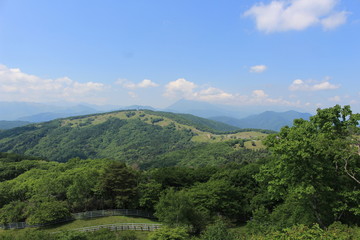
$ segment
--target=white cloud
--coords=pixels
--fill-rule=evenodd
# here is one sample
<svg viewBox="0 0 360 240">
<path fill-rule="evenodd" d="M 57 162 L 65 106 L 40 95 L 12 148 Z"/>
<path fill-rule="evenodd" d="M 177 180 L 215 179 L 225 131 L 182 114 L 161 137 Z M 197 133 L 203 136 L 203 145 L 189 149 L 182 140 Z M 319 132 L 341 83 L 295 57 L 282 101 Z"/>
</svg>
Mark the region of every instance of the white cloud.
<svg viewBox="0 0 360 240">
<path fill-rule="evenodd" d="M 156 87 L 159 85 L 155 83 L 148 79 L 145 79 L 137 85 L 141 88 Z"/>
<path fill-rule="evenodd" d="M 262 90 L 254 90 L 252 95 L 256 98 L 265 98 L 269 96 Z"/>
<path fill-rule="evenodd" d="M 139 83 L 134 83 L 126 79 L 118 79 L 115 83 L 115 84 L 120 85 L 125 88 L 130 89 L 147 88 L 151 87 L 155 87 L 159 86 L 159 85 L 148 79 L 145 79 Z"/>
<path fill-rule="evenodd" d="M 268 4 L 260 3 L 253 6 L 243 14 L 247 17 L 253 17 L 255 20 L 257 29 L 266 33 L 279 32 L 291 30 L 303 30 L 311 26 L 320 25 L 326 30 L 335 28 L 346 22 L 348 13 L 343 11 L 341 12 L 335 11 L 335 7 L 340 0 L 273 0 Z"/>
<path fill-rule="evenodd" d="M 104 84 L 95 82 L 88 82 L 82 83 L 74 81 L 67 77 L 52 79 L 44 79 L 34 75 L 23 73 L 19 68 L 9 68 L 4 65 L 0 65 L 0 101 L 32 101 L 36 102 L 43 101 L 72 101 L 77 100 L 82 101 L 82 100 L 90 102 L 95 99 L 89 97 L 94 93 L 104 90 L 105 86 Z"/>
<path fill-rule="evenodd" d="M 181 78 L 174 81 L 168 83 L 165 87 L 165 91 L 163 95 L 170 98 L 183 98 L 191 100 L 207 101 L 211 102 L 218 101 L 225 101 L 233 98 L 233 95 L 222 90 L 217 88 L 211 87 L 201 88 L 194 83 L 187 80 L 183 78 Z"/>
<path fill-rule="evenodd" d="M 324 81 L 320 83 L 313 83 L 313 81 L 308 81 L 306 82 L 300 79 L 297 79 L 293 81 L 293 83 L 289 86 L 289 90 L 294 91 L 315 91 L 328 90 L 332 90 L 340 88 L 340 85 L 331 84 L 329 81 Z"/>
<path fill-rule="evenodd" d="M 209 87 L 209 88 L 202 90 L 201 90 L 198 92 L 194 93 L 194 98 L 199 100 L 206 101 L 217 101 L 228 100 L 233 98 L 233 95 L 229 93 L 227 93 L 220 89 L 212 87 Z"/>
<path fill-rule="evenodd" d="M 251 67 L 250 68 L 250 72 L 255 73 L 260 73 L 264 72 L 267 68 L 267 66 L 263 65 L 256 65 Z"/>
<path fill-rule="evenodd" d="M 174 81 L 168 83 L 165 87 L 165 91 L 164 96 L 172 98 L 180 97 L 187 98 L 192 98 L 194 94 L 194 89 L 198 87 L 197 86 L 195 83 L 185 80 L 187 79 L 181 78 Z"/>
<path fill-rule="evenodd" d="M 270 98 L 268 94 L 263 90 L 254 90 L 250 96 L 230 93 L 224 91 L 218 88 L 212 87 L 202 87 L 198 86 L 194 83 L 182 78 L 168 83 L 165 87 L 165 91 L 163 95 L 169 98 L 185 98 L 183 99 L 202 101 L 209 102 L 213 102 L 239 106 L 244 105 L 275 105 L 298 106 L 301 104 L 297 102 L 292 102 L 285 100 L 281 98 Z"/>
</svg>

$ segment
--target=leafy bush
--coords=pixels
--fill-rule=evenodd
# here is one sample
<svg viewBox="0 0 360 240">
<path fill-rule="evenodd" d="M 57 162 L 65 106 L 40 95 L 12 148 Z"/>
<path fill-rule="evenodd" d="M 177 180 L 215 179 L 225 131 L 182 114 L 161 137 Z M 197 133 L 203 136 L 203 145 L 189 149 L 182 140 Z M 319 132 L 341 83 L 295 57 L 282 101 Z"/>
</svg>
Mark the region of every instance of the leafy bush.
<svg viewBox="0 0 360 240">
<path fill-rule="evenodd" d="M 171 228 L 167 227 L 164 227 L 150 234 L 149 240 L 187 240 L 190 238 L 188 233 L 187 232 L 186 228 L 180 227 Z"/>
</svg>

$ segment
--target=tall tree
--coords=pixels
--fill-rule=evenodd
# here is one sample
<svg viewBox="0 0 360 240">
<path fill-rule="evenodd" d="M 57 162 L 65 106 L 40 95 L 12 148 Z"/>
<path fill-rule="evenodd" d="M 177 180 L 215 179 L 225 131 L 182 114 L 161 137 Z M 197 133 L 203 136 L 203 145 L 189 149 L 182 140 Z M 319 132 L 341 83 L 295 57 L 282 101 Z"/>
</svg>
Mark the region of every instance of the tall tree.
<svg viewBox="0 0 360 240">
<path fill-rule="evenodd" d="M 104 207 L 129 208 L 134 207 L 135 200 L 137 196 L 137 189 L 138 175 L 136 171 L 126 166 L 126 164 L 119 162 L 114 162 L 107 167 L 100 177 L 99 183 L 97 187 L 97 193 L 103 197 L 104 201 Z"/>
<path fill-rule="evenodd" d="M 307 224 L 317 222 L 323 227 L 335 220 L 351 221 L 360 217 L 359 204 L 360 183 L 359 185 L 360 161 L 358 152 L 359 114 L 353 114 L 349 106 L 341 107 L 337 104 L 334 108 L 318 109 L 317 114 L 308 121 L 301 119 L 294 120 L 294 127 L 285 127 L 277 134 L 270 135 L 265 142 L 273 155 L 272 159 L 262 168 L 260 173 L 256 175 L 257 180 L 268 184 L 267 189 L 273 199 L 283 202 L 273 212 L 274 221 L 278 221 L 282 228 L 287 225 L 299 223 Z"/>
</svg>

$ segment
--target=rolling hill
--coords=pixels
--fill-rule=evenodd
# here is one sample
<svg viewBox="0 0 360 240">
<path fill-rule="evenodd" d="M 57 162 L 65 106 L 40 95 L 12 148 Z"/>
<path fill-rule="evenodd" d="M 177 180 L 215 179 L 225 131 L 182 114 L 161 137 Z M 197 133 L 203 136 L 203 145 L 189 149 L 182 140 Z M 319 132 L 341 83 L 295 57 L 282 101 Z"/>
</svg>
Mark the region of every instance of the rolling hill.
<svg viewBox="0 0 360 240">
<path fill-rule="evenodd" d="M 244 132 L 226 124 L 186 114 L 178 114 L 163 112 L 157 112 L 149 110 L 127 110 L 107 113 L 81 116 L 59 119 L 47 122 L 33 124 L 0 132 L 0 152 L 10 152 L 36 156 L 50 160 L 63 162 L 75 157 L 86 158 L 101 158 L 116 159 L 131 163 L 139 164 L 150 161 L 157 156 L 170 152 L 188 148 L 200 143 L 214 143 L 228 140 L 241 139 L 262 139 L 266 134 L 259 131 Z M 223 131 L 232 131 L 226 133 Z"/>
</svg>

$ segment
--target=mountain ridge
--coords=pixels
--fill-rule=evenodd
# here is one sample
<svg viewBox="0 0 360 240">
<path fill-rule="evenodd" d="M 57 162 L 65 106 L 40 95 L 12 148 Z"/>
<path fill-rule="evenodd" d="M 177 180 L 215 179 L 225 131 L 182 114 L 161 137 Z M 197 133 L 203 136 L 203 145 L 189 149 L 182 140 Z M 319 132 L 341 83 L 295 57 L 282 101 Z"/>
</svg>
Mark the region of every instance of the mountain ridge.
<svg viewBox="0 0 360 240">
<path fill-rule="evenodd" d="M 256 128 L 267 129 L 271 130 L 278 131 L 285 126 L 292 126 L 294 119 L 302 118 L 307 121 L 312 115 L 308 113 L 303 113 L 292 110 L 290 110 L 285 112 L 266 111 L 262 113 L 249 116 L 245 118 L 240 119 L 224 116 L 212 117 L 210 119 L 222 122 L 231 125 L 241 128 Z"/>
<path fill-rule="evenodd" d="M 149 110 L 125 110 L 106 113 L 102 113 L 58 119 L 47 122 L 36 123 L 0 132 L 0 151 L 37 156 L 50 160 L 63 162 L 75 157 L 86 158 L 103 158 L 118 159 L 130 163 L 140 163 L 148 161 L 156 156 L 172 151 L 180 150 L 201 142 L 207 143 L 238 139 L 243 139 L 263 137 L 267 134 L 260 131 L 250 131 L 246 133 L 232 126 L 210 120 L 184 114 L 177 114 L 165 112 L 157 112 Z M 225 134 L 225 130 L 233 131 Z"/>
</svg>

